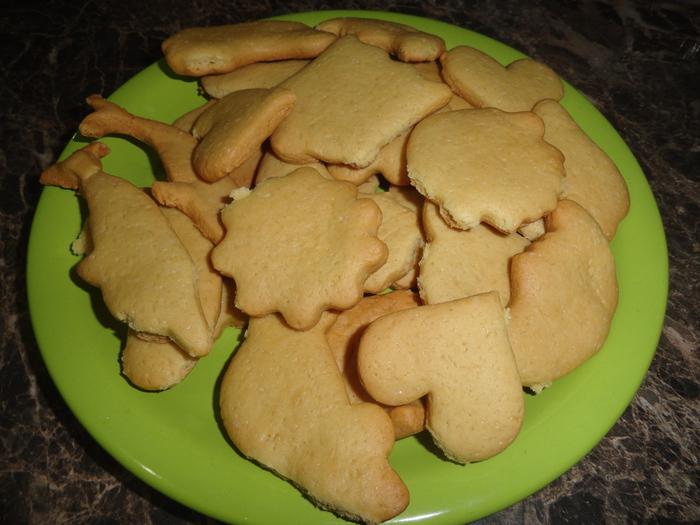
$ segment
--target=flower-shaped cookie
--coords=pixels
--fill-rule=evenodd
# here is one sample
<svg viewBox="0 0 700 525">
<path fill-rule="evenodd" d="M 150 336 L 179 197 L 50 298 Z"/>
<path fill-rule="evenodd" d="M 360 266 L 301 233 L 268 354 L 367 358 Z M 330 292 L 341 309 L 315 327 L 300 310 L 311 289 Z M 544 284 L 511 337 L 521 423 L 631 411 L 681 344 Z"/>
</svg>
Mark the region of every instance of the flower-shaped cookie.
<svg viewBox="0 0 700 525">
<path fill-rule="evenodd" d="M 385 263 L 388 253 L 386 245 L 377 238 L 382 213 L 376 204 L 368 199 L 357 198 L 358 192 L 356 185 L 346 181 L 327 180 L 312 167 L 301 167 L 287 176 L 270 178 L 261 182 L 252 190 L 238 190 L 234 194 L 234 201 L 223 210 L 222 216 L 227 232 L 222 242 L 213 250 L 212 261 L 218 270 L 234 279 L 237 285 L 237 305 L 250 316 L 262 316 L 279 311 L 293 328 L 304 330 L 315 325 L 324 310 L 349 308 L 357 303 L 363 295 L 365 280 Z"/>
</svg>

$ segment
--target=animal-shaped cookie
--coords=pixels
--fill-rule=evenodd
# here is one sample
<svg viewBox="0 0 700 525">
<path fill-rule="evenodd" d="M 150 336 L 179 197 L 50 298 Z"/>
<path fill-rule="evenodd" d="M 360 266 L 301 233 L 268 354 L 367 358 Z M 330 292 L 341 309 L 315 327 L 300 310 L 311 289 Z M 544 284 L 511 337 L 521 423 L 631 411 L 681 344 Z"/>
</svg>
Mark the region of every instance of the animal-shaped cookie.
<svg viewBox="0 0 700 525">
<path fill-rule="evenodd" d="M 511 262 L 511 289 L 509 335 L 523 384 L 538 392 L 575 369 L 595 354 L 601 348 L 607 337 L 618 300 L 618 289 L 614 258 L 605 235 L 598 224 L 585 209 L 573 201 L 563 199 L 554 211 L 545 218 L 546 233 L 520 254 L 515 255 Z"/>
<path fill-rule="evenodd" d="M 441 55 L 442 75 L 446 83 L 459 95 L 475 107 L 494 107 L 509 112 L 530 111 L 536 102 L 545 99 L 561 100 L 565 92 L 563 83 L 554 71 L 546 65 L 532 59 L 525 58 L 514 61 L 506 67 L 484 52 L 470 46 L 457 46 Z"/>
<path fill-rule="evenodd" d="M 363 332 L 358 351 L 358 371 L 363 385 L 372 397 L 383 404 L 400 405 L 427 396 L 425 424 L 435 442 L 451 460 L 462 463 L 485 460 L 505 450 L 518 435 L 524 416 L 524 399 L 516 362 L 509 342 L 504 311 L 497 293 L 490 292 L 434 305 L 426 305 L 387 314 L 373 321 Z"/>
<path fill-rule="evenodd" d="M 386 245 L 377 238 L 382 212 L 372 200 L 359 198 L 357 187 L 350 182 L 325 179 L 312 167 L 303 167 L 286 176 L 269 178 L 257 184 L 253 190 L 246 190 L 241 194 L 234 193 L 234 200 L 221 213 L 227 232 L 222 242 L 212 251 L 212 262 L 220 272 L 233 278 L 237 285 L 236 303 L 248 315 L 259 317 L 279 311 L 293 328 L 303 330 L 312 328 L 326 309 L 346 309 L 357 303 L 363 295 L 365 281 L 386 262 L 388 251 Z"/>
<path fill-rule="evenodd" d="M 106 306 L 115 318 L 126 323 L 135 331 L 170 338 L 181 348 L 193 357 L 208 355 L 213 344 L 212 330 L 205 316 L 197 290 L 194 265 L 192 258 L 156 202 L 146 193 L 126 180 L 106 173 L 102 169 L 101 158 L 110 152 L 105 143 L 95 142 L 77 151 L 63 161 L 48 168 L 39 179 L 43 183 L 76 188 L 88 204 L 92 250 L 77 264 L 77 273 L 84 280 L 100 289 Z"/>
<path fill-rule="evenodd" d="M 163 41 L 161 48 L 168 64 L 174 72 L 181 75 L 196 76 L 225 73 L 255 62 L 291 59 L 308 59 L 316 56 L 335 40 L 336 36 L 330 33 L 316 30 L 300 22 L 273 20 L 261 20 L 250 22 L 218 26 L 188 28 L 180 31 Z"/>
<path fill-rule="evenodd" d="M 356 17 L 341 17 L 323 21 L 316 25 L 316 29 L 332 33 L 340 37 L 350 34 L 354 35 L 361 41 L 381 48 L 405 62 L 422 62 L 434 60 L 440 57 L 445 50 L 445 42 L 441 37 L 418 30 L 410 26 L 391 21 Z"/>
<path fill-rule="evenodd" d="M 80 125 L 80 132 L 86 136 L 100 138 L 109 134 L 120 134 L 130 136 L 150 146 L 158 155 L 163 165 L 168 181 L 156 180 L 151 184 L 152 195 L 160 204 L 177 208 L 191 218 L 206 238 L 217 244 L 223 236 L 224 232 L 220 217 L 220 209 L 230 201 L 229 197 L 230 192 L 242 185 L 250 185 L 262 152 L 255 154 L 233 173 L 215 182 L 204 181 L 195 171 L 192 162 L 193 153 L 199 142 L 189 133 L 176 126 L 136 116 L 114 103 L 104 99 L 98 95 L 91 95 L 86 101 L 96 110 L 84 118 Z M 203 106 L 197 109 L 203 111 L 207 108 Z"/>
<path fill-rule="evenodd" d="M 412 182 L 426 197 L 439 205 L 442 215 L 449 224 L 460 229 L 469 229 L 483 221 L 506 233 L 514 233 L 522 224 L 535 221 L 555 208 L 562 190 L 564 156 L 560 151 L 544 140 L 544 124 L 541 118 L 530 112 L 509 113 L 495 108 L 485 108 L 445 112 L 432 115 L 418 124 L 411 134 L 407 149 L 408 174 Z"/>
<path fill-rule="evenodd" d="M 233 443 L 243 455 L 256 461 L 298 486 L 317 505 L 346 517 L 368 523 L 379 523 L 399 515 L 409 503 L 408 489 L 387 461 L 394 444 L 394 430 L 390 418 L 382 408 L 372 403 L 351 404 L 325 334 L 335 315 L 326 312 L 317 325 L 306 331 L 293 330 L 276 314 L 250 320 L 244 341 L 233 357 L 222 380 L 219 399 L 223 423 Z"/>
</svg>

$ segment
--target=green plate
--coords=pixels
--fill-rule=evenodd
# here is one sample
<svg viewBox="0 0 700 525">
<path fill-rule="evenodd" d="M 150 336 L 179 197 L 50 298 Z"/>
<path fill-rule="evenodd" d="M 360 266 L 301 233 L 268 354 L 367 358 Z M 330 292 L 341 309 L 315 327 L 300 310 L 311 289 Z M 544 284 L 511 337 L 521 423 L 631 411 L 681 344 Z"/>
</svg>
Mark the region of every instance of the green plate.
<svg viewBox="0 0 700 525">
<path fill-rule="evenodd" d="M 231 523 L 345 523 L 334 515 L 317 509 L 288 482 L 242 458 L 228 442 L 217 417 L 217 388 L 225 365 L 242 338 L 239 330 L 227 329 L 210 356 L 201 360 L 189 377 L 174 390 L 148 394 L 131 387 L 120 374 L 119 353 L 125 330 L 106 313 L 98 293 L 75 277 L 74 267 L 78 260 L 68 249 L 81 227 L 84 208 L 73 192 L 49 186 L 43 190 L 31 232 L 27 267 L 30 310 L 36 337 L 49 372 L 69 407 L 94 438 L 125 467 L 159 491 L 202 513 Z M 657 206 L 642 171 L 622 139 L 600 113 L 568 84 L 563 104 L 583 128 L 615 160 L 630 188 L 631 208 L 612 244 L 619 274 L 620 302 L 607 343 L 593 359 L 537 396 L 526 396 L 526 418 L 519 437 L 504 453 L 481 463 L 461 466 L 443 460 L 424 436 L 398 441 L 389 459 L 411 491 L 411 504 L 395 523 L 421 520 L 433 524 L 460 524 L 489 515 L 528 496 L 563 474 L 599 442 L 625 410 L 642 381 L 656 349 L 664 317 L 668 282 L 668 263 L 664 232 Z M 109 98 L 137 115 L 169 122 L 203 102 L 194 80 L 174 76 L 162 61 L 143 70 Z M 444 37 L 448 47 L 464 44 L 479 48 L 506 64 L 524 55 L 489 38 L 447 24 L 410 16 L 376 12 L 338 11 L 297 14 L 283 17 L 313 25 L 326 18 L 341 16 L 363 16 L 397 21 Z M 105 171 L 146 186 L 161 171 L 156 160 L 138 145 L 122 138 L 105 138 L 113 153 L 104 158 Z M 63 153 L 61 159 L 84 144 L 77 136 Z"/>
</svg>

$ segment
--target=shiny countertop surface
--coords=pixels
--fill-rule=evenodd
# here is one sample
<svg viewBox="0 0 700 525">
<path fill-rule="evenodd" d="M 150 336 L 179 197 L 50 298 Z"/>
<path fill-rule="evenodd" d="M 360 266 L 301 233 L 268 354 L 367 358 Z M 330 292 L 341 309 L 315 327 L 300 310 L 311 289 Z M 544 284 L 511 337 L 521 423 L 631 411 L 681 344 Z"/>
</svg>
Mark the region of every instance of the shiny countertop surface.
<svg viewBox="0 0 700 525">
<path fill-rule="evenodd" d="M 690 0 L 659 3 L 609 0 L 572 2 L 525 0 L 362 2 L 268 1 L 153 2 L 27 1 L 3 8 L 0 20 L 0 132 L 0 248 L 0 314 L 0 523 L 65 523 L 202 524 L 215 522 L 153 490 L 118 464 L 92 438 L 66 407 L 46 370 L 32 332 L 26 297 L 26 249 L 33 214 L 42 189 L 37 180 L 42 170 L 54 162 L 88 110 L 84 98 L 93 93 L 108 95 L 132 76 L 161 57 L 160 44 L 164 38 L 186 27 L 242 22 L 282 14 L 329 9 L 381 10 L 415 15 L 450 23 L 489 36 L 549 65 L 592 102 L 615 127 L 638 160 L 657 201 L 667 237 L 670 275 L 667 312 L 656 355 L 636 397 L 606 437 L 573 468 L 532 496 L 479 522 L 485 524 L 700 523 L 700 352 L 699 348 L 700 184 L 700 5 Z"/>
</svg>

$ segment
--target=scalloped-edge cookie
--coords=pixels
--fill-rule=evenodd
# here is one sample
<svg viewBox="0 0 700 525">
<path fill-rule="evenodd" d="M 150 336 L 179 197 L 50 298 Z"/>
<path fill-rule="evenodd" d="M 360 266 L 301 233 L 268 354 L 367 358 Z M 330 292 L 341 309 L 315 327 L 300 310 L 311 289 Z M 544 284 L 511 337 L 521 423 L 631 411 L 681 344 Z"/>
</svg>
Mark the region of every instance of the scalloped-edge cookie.
<svg viewBox="0 0 700 525">
<path fill-rule="evenodd" d="M 514 233 L 522 224 L 536 221 L 555 208 L 562 190 L 564 175 L 564 157 L 559 150 L 544 140 L 544 124 L 541 118 L 530 112 L 509 113 L 493 108 L 469 109 L 434 114 L 420 122 L 411 133 L 407 149 L 408 174 L 414 186 L 426 197 L 439 205 L 441 213 L 448 223 L 460 229 L 468 229 L 484 221 L 505 233 Z"/>
<path fill-rule="evenodd" d="M 377 237 L 381 221 L 381 210 L 369 199 L 358 198 L 358 188 L 350 182 L 326 179 L 312 167 L 302 167 L 288 175 L 266 179 L 256 185 L 254 189 L 234 192 L 233 201 L 221 213 L 227 231 L 226 236 L 212 252 L 212 262 L 220 272 L 233 278 L 237 283 L 236 304 L 245 313 L 258 317 L 279 311 L 293 328 L 303 330 L 311 328 L 326 309 L 346 309 L 357 303 L 363 295 L 365 281 L 387 261 L 388 249 Z"/>
</svg>

